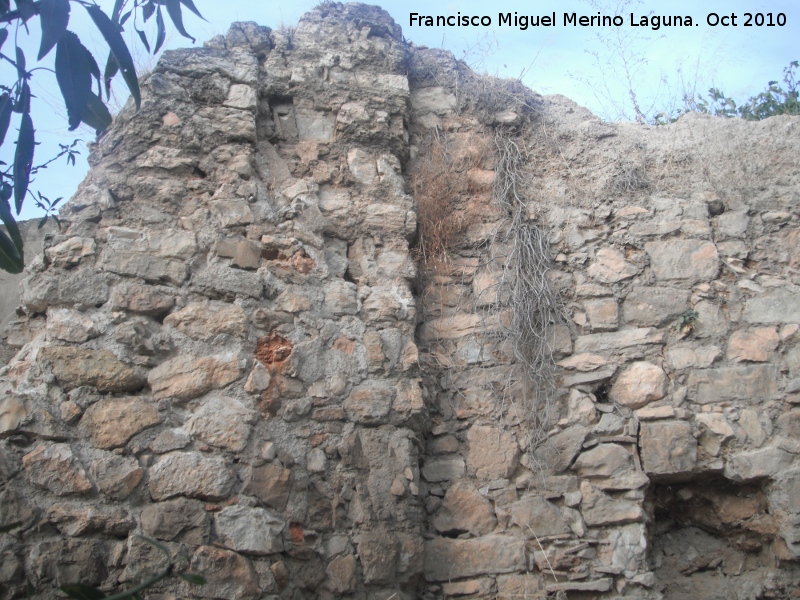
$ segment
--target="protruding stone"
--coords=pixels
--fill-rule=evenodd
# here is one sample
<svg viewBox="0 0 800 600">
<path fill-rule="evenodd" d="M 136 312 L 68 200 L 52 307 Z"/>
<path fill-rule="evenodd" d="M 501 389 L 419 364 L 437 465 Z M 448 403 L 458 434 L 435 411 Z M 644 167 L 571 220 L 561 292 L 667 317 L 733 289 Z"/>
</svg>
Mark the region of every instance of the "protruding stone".
<svg viewBox="0 0 800 600">
<path fill-rule="evenodd" d="M 136 434 L 159 423 L 161 419 L 155 406 L 139 397 L 111 398 L 102 400 L 90 406 L 86 412 L 81 422 L 81 427 L 85 428 L 97 448 L 109 449 L 125 445 Z"/>
<path fill-rule="evenodd" d="M 581 485 L 582 500 L 581 505 L 581 513 L 587 525 L 592 527 L 597 526 L 628 523 L 643 520 L 644 514 L 640 503 L 622 498 L 616 498 L 604 493 L 587 481 L 583 481 Z"/>
<path fill-rule="evenodd" d="M 141 513 L 141 523 L 145 534 L 159 540 L 171 542 L 179 542 L 194 546 L 202 545 L 208 541 L 210 530 L 210 519 L 203 505 L 200 501 L 183 498 L 177 498 L 146 506 Z"/>
<path fill-rule="evenodd" d="M 123 456 L 107 452 L 96 451 L 97 457 L 93 459 L 89 466 L 89 474 L 94 480 L 100 492 L 113 500 L 123 501 L 130 496 L 143 477 L 144 472 L 135 458 L 131 456 Z"/>
<path fill-rule="evenodd" d="M 335 558 L 328 565 L 326 571 L 328 577 L 327 586 L 331 592 L 340 594 L 352 591 L 356 582 L 355 578 L 357 562 L 355 557 L 351 554 Z"/>
<path fill-rule="evenodd" d="M 116 392 L 130 392 L 140 390 L 145 384 L 145 379 L 138 373 L 120 361 L 108 350 L 90 350 L 82 348 L 62 346 L 44 347 L 39 354 L 42 358 L 50 361 L 55 376 L 61 386 L 68 390 L 84 385 L 93 386 L 101 393 Z"/>
<path fill-rule="evenodd" d="M 462 540 L 443 538 L 435 539 L 426 543 L 424 568 L 425 576 L 428 581 L 449 581 L 463 578 L 489 574 L 511 573 L 526 570 L 525 551 L 525 540 L 499 535 L 489 535 L 469 540 Z"/>
<path fill-rule="evenodd" d="M 596 487 L 606 490 L 616 490 L 637 489 L 647 484 L 649 480 L 644 473 L 636 469 L 634 458 L 630 451 L 618 444 L 600 444 L 595 447 L 581 454 L 575 462 L 574 468 L 582 478 L 590 479 Z"/>
<path fill-rule="evenodd" d="M 567 523 L 556 506 L 543 498 L 538 496 L 532 496 L 518 501 L 510 507 L 511 521 L 522 529 L 522 534 L 526 539 L 537 538 L 546 538 L 550 536 L 557 536 L 570 533 L 570 529 Z"/>
<path fill-rule="evenodd" d="M 47 331 L 51 337 L 68 342 L 81 343 L 98 336 L 100 333 L 91 318 L 77 311 L 64 308 L 52 308 L 48 310 Z"/>
<path fill-rule="evenodd" d="M 190 571 L 194 573 L 201 573 L 207 581 L 205 585 L 193 587 L 192 593 L 198 597 L 219 600 L 256 600 L 261 597 L 262 590 L 258 587 L 259 579 L 253 567 L 246 558 L 234 552 L 211 546 L 201 546 L 193 555 L 190 564 Z"/>
<path fill-rule="evenodd" d="M 661 368 L 647 361 L 640 361 L 631 364 L 620 374 L 610 390 L 609 397 L 615 402 L 634 409 L 640 408 L 650 402 L 664 397 L 668 388 L 668 378 Z"/>
<path fill-rule="evenodd" d="M 92 485 L 87 477 L 83 467 L 68 444 L 42 444 L 22 458 L 22 463 L 29 481 L 35 485 L 42 487 L 59 496 L 86 494 L 92 490 Z"/>
<path fill-rule="evenodd" d="M 675 475 L 683 473 L 689 473 L 694 469 L 697 459 L 697 442 L 693 435 L 693 431 L 691 425 L 683 421 L 658 421 L 650 423 L 642 423 L 640 431 L 640 443 L 643 468 L 648 475 L 655 476 Z"/>
<path fill-rule="evenodd" d="M 164 456 L 149 471 L 150 478 L 149 487 L 151 496 L 156 500 L 162 500 L 181 495 L 202 499 L 217 500 L 227 497 L 230 493 L 234 482 L 234 477 L 221 457 L 217 456 L 205 456 L 197 452 L 175 452 Z"/>
<path fill-rule="evenodd" d="M 422 474 L 426 481 L 431 482 L 438 482 L 459 479 L 464 476 L 466 464 L 464 460 L 459 456 L 453 457 L 439 458 L 427 460 L 421 470 Z"/>
<path fill-rule="evenodd" d="M 493 508 L 490 502 L 477 491 L 473 485 L 467 482 L 458 482 L 448 489 L 441 507 L 434 517 L 433 525 L 436 530 L 443 533 L 454 532 L 468 532 L 476 537 L 493 531 L 497 523 Z"/>
<path fill-rule="evenodd" d="M 217 513 L 214 517 L 215 528 L 221 544 L 231 549 L 245 554 L 264 555 L 276 553 L 283 551 L 283 540 L 281 536 L 285 523 L 281 518 L 262 508 L 253 508 L 242 506 L 230 506 Z"/>
<path fill-rule="evenodd" d="M 391 583 L 394 578 L 399 554 L 399 544 L 395 537 L 384 531 L 374 531 L 359 535 L 358 541 L 358 553 L 361 563 L 365 583 L 372 584 L 382 584 Z"/>
<path fill-rule="evenodd" d="M 353 388 L 348 398 L 344 401 L 343 406 L 349 420 L 358 423 L 369 425 L 375 425 L 388 422 L 394 393 L 390 388 L 377 384 L 366 384 Z"/>
<path fill-rule="evenodd" d="M 213 389 L 219 389 L 238 379 L 241 374 L 241 367 L 240 362 L 237 358 L 203 357 L 198 358 L 187 355 L 182 355 L 163 363 L 149 372 L 148 381 L 156 399 L 171 397 L 178 400 L 187 400 L 201 396 Z"/>
</svg>

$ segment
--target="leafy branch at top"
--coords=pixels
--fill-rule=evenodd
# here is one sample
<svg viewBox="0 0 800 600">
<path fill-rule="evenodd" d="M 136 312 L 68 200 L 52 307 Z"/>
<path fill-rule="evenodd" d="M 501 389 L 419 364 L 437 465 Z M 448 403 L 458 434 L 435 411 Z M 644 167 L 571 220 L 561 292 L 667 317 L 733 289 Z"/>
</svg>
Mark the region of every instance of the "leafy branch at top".
<svg viewBox="0 0 800 600">
<path fill-rule="evenodd" d="M 7 229 L 0 232 L 0 269 L 13 273 L 20 273 L 24 267 L 23 243 L 9 201 L 13 195 L 15 213 L 19 215 L 27 194 L 32 175 L 52 162 L 33 168 L 36 140 L 31 108 L 31 91 L 29 82 L 36 68 L 28 69 L 26 55 L 17 42 L 21 29 L 27 30 L 27 21 L 38 15 L 41 27 L 41 36 L 37 60 L 42 60 L 55 48 L 54 69 L 57 83 L 66 107 L 69 130 L 74 130 L 82 123 L 94 128 L 98 136 L 110 126 L 112 117 L 103 100 L 103 88 L 108 102 L 112 80 L 117 73 L 121 74 L 138 110 L 141 103 L 141 96 L 132 56 L 122 36 L 125 24 L 133 17 L 133 27 L 147 50 L 151 50 L 147 34 L 137 26 L 156 16 L 156 38 L 152 53 L 158 53 L 167 37 L 162 10 L 164 6 L 177 32 L 194 42 L 183 25 L 182 6 L 203 19 L 192 0 L 115 0 L 110 18 L 96 3 L 85 0 L 15 0 L 13 9 L 10 0 L 0 0 L 0 25 L 7 24 L 0 31 L 0 58 L 15 67 L 16 81 L 0 83 L 0 146 L 4 144 L 14 113 L 20 116 L 13 164 L 0 171 L 0 219 Z M 75 32 L 68 30 L 72 3 L 83 7 L 108 46 L 109 52 L 102 75 L 97 61 Z M 3 51 L 13 26 L 14 42 L 13 58 Z M 75 151 L 62 151 L 57 157 L 67 154 L 68 162 L 74 163 Z"/>
</svg>

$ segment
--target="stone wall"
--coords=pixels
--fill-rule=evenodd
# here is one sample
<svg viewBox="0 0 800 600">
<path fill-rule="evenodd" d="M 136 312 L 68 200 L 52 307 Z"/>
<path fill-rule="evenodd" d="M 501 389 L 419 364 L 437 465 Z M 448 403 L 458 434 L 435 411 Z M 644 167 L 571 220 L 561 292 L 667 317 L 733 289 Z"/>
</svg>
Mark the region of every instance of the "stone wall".
<svg viewBox="0 0 800 600">
<path fill-rule="evenodd" d="M 92 152 L 90 174 L 61 214 L 66 229 L 52 236 L 21 289 L 23 316 L 11 324 L 4 342 L 13 356 L 0 374 L 0 524 L 22 521 L 20 529 L 0 536 L 0 586 L 7 597 L 25 597 L 26 578 L 44 599 L 59 585 L 79 581 L 116 591 L 159 571 L 165 559 L 139 535 L 163 542 L 178 567 L 204 574 L 207 586 L 168 579 L 150 597 L 249 599 L 469 597 L 486 598 L 753 598 L 786 597 L 797 591 L 800 511 L 794 477 L 800 435 L 797 282 L 798 119 L 779 117 L 756 124 L 690 116 L 662 129 L 606 124 L 564 98 L 538 96 L 516 84 L 476 76 L 446 53 L 409 45 L 385 11 L 362 5 L 323 4 L 290 31 L 241 22 L 200 49 L 167 52 L 144 84 L 142 109 L 126 108 Z M 548 286 L 561 302 L 543 333 L 552 352 L 552 389 L 529 377 L 510 345 L 516 305 L 504 297 L 497 264 L 512 253 L 500 234 L 513 226 L 494 198 L 497 135 L 521 148 L 520 180 L 532 227 L 545 232 L 551 246 Z M 456 231 L 445 256 L 426 256 L 415 198 L 435 140 L 461 192 L 441 199 Z"/>
</svg>

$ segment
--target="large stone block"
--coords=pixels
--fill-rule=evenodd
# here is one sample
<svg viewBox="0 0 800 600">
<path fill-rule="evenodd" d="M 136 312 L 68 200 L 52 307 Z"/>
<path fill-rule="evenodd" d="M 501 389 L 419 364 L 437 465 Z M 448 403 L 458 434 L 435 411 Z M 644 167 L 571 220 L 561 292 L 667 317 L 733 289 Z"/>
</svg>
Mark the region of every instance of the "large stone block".
<svg viewBox="0 0 800 600">
<path fill-rule="evenodd" d="M 774 365 L 750 365 L 752 366 L 724 367 L 714 369 L 696 370 L 691 372 L 688 379 L 689 399 L 702 404 L 707 404 L 733 400 L 746 400 L 754 404 L 769 398 L 778 392 L 778 368 Z"/>
<path fill-rule="evenodd" d="M 175 452 L 163 456 L 149 471 L 150 478 L 149 485 L 150 493 L 154 500 L 165 500 L 179 495 L 208 500 L 219 500 L 229 496 L 236 478 L 228 467 L 224 459 L 218 456 L 207 456 L 197 452 Z"/>
<path fill-rule="evenodd" d="M 426 542 L 425 547 L 424 574 L 428 581 L 443 581 L 489 574 L 511 573 L 526 570 L 525 549 L 525 540 L 499 535 L 489 535 L 474 539 L 464 540 L 441 538 Z"/>
<path fill-rule="evenodd" d="M 748 300 L 745 305 L 742 317 L 747 323 L 762 323 L 766 324 L 773 323 L 800 323 L 800 289 L 793 287 L 769 289 Z"/>
<path fill-rule="evenodd" d="M 212 446 L 235 452 L 241 452 L 246 447 L 255 418 L 255 414 L 236 399 L 227 397 L 213 397 L 203 404 L 189 419 L 186 424 L 186 430 L 195 437 Z"/>
<path fill-rule="evenodd" d="M 713 243 L 694 239 L 674 239 L 667 241 L 647 242 L 645 249 L 650 258 L 651 267 L 659 281 L 681 280 L 690 283 L 707 282 L 716 278 L 719 268 L 719 258 L 716 247 Z"/>
<path fill-rule="evenodd" d="M 545 538 L 551 536 L 556 536 L 570 533 L 571 529 L 555 505 L 541 497 L 536 496 L 523 499 L 510 506 L 511 521 L 522 529 L 522 534 L 526 539 L 535 538 Z"/>
<path fill-rule="evenodd" d="M 239 337 L 245 337 L 247 330 L 248 319 L 242 308 L 236 305 L 196 303 L 188 306 L 167 316 L 164 320 L 164 324 L 170 325 L 194 339 L 208 341 L 218 335 L 224 334 Z"/>
<path fill-rule="evenodd" d="M 207 542 L 210 532 L 210 518 L 201 501 L 184 498 L 177 498 L 145 506 L 141 514 L 141 523 L 145 534 L 159 540 L 180 542 L 197 547 Z"/>
<path fill-rule="evenodd" d="M 689 301 L 690 291 L 679 288 L 634 286 L 625 298 L 623 305 L 623 321 L 628 324 L 639 326 L 659 326 L 669 323 L 682 313 L 689 309 Z"/>
<path fill-rule="evenodd" d="M 251 563 L 244 557 L 228 550 L 211 546 L 201 546 L 192 557 L 190 564 L 190 570 L 195 573 L 201 573 L 208 582 L 204 585 L 192 588 L 193 596 L 218 600 L 256 600 L 261 597 L 261 590 L 259 586 L 259 578 Z"/>
<path fill-rule="evenodd" d="M 148 375 L 148 382 L 155 398 L 165 398 L 169 397 L 183 401 L 201 396 L 214 389 L 219 389 L 238 379 L 242 373 L 242 366 L 238 358 L 216 357 L 195 357 L 187 355 L 183 355 L 167 361 L 150 371 Z"/>
</svg>

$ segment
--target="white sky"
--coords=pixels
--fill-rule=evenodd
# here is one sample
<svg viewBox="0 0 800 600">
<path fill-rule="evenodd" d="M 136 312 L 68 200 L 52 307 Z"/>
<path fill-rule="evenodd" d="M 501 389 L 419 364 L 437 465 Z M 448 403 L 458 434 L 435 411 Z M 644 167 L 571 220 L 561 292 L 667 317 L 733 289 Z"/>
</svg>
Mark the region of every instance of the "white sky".
<svg viewBox="0 0 800 600">
<path fill-rule="evenodd" d="M 521 78 L 529 87 L 543 94 L 562 93 L 605 118 L 620 118 L 620 112 L 632 117 L 624 74 L 605 65 L 601 70 L 592 52 L 604 63 L 615 56 L 609 45 L 622 43 L 629 58 L 634 90 L 647 115 L 679 106 L 683 91 L 694 88 L 701 94 L 713 85 L 738 101 L 762 91 L 768 80 L 782 80 L 782 69 L 793 60 L 800 60 L 800 3 L 795 0 L 746 0 L 668 1 L 598 0 L 602 14 L 623 14 L 624 26 L 617 28 L 563 26 L 563 12 L 594 16 L 599 11 L 586 0 L 540 0 L 536 3 L 518 0 L 479 1 L 469 0 L 386 0 L 379 2 L 402 27 L 405 38 L 419 45 L 445 48 L 483 72 L 503 77 Z M 184 9 L 184 25 L 200 44 L 216 34 L 224 34 L 232 21 L 254 21 L 273 28 L 296 24 L 301 15 L 315 6 L 317 1 L 193 0 L 209 23 L 204 23 Z M 64 105 L 52 74 L 40 70 L 34 74 L 32 89 L 38 98 L 32 110 L 37 133 L 36 165 L 58 151 L 58 143 L 70 143 L 76 133 L 67 131 Z M 82 159 L 75 168 L 59 163 L 40 173 L 30 187 L 51 198 L 71 196 L 87 172 L 86 150 L 82 147 Z M 489 15 L 493 20 L 493 27 L 409 27 L 409 16 L 411 12 L 434 15 Z M 102 71 L 107 50 L 80 6 L 73 4 L 70 26 L 94 53 Z M 556 27 L 521 29 L 497 25 L 499 12 L 529 15 L 548 15 L 556 11 Z M 691 15 L 693 27 L 662 27 L 658 32 L 646 27 L 630 27 L 630 13 L 637 15 Z M 746 12 L 785 14 L 785 27 L 743 27 Z M 28 68 L 34 67 L 39 38 L 38 24 L 31 21 L 31 39 L 20 42 L 28 58 Z M 0 154 L 0 160 L 12 163 L 17 123 L 13 120 Z M 154 64 L 128 26 L 132 36 L 128 44 L 142 69 Z M 707 15 L 716 12 L 719 16 L 737 14 L 737 27 L 708 26 Z M 41 215 L 29 195 L 20 219 Z M 165 46 L 172 48 L 190 45 L 190 41 L 173 32 Z M 3 83 L 9 83 L 15 76 L 6 64 L 0 68 Z M 13 31 L 2 51 L 13 57 Z M 114 83 L 123 103 L 126 90 L 121 80 Z M 114 3 L 110 0 L 98 0 L 109 13 Z M 41 62 L 51 68 L 55 50 Z M 92 140 L 92 132 L 78 130 L 86 140 Z"/>
</svg>

